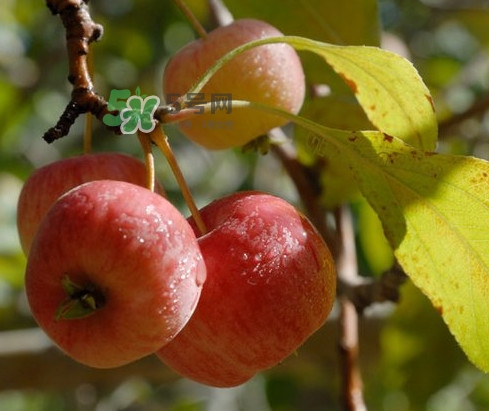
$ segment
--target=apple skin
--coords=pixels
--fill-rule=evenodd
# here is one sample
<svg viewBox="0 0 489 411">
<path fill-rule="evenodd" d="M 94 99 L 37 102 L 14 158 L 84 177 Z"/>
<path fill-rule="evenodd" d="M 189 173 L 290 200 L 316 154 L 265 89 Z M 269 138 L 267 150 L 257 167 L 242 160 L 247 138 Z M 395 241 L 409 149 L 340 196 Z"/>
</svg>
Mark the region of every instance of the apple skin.
<svg viewBox="0 0 489 411">
<path fill-rule="evenodd" d="M 200 92 L 206 101 L 211 101 L 215 95 L 220 93 L 231 94 L 232 99 L 258 102 L 276 107 L 295 114 L 299 112 L 305 97 L 305 78 L 300 59 L 292 47 L 282 42 L 253 48 L 237 56 L 223 66 L 209 81 Z M 187 93 L 197 80 L 221 57 L 233 49 L 250 41 L 284 35 L 268 23 L 252 19 L 235 20 L 229 25 L 220 27 L 208 33 L 207 38 L 193 41 L 177 52 L 167 64 L 163 76 L 164 92 L 167 102 L 176 100 L 173 95 L 181 95 L 187 100 Z M 222 149 L 242 146 L 257 137 L 266 133 L 271 129 L 283 125 L 287 122 L 284 118 L 247 108 L 231 108 L 230 114 L 223 110 L 216 110 L 215 113 L 198 114 L 180 124 L 180 129 L 188 138 L 209 149 Z M 195 105 L 202 105 L 203 100 L 196 100 Z"/>
<path fill-rule="evenodd" d="M 195 308 L 206 276 L 206 268 L 193 230 L 176 208 L 164 198 L 144 188 L 126 182 L 99 180 L 80 185 L 62 196 L 51 208 L 43 220 L 34 239 L 26 268 L 25 289 L 31 311 L 38 324 L 62 350 L 78 362 L 97 368 L 110 368 L 120 366 L 155 352 L 174 337 L 187 322 Z M 67 301 L 67 294 L 61 283 L 66 276 L 73 282 L 89 290 L 94 289 L 103 296 L 103 304 L 87 317 L 74 319 L 56 318 L 60 305 Z"/>
<path fill-rule="evenodd" d="M 28 254 L 34 236 L 41 220 L 54 202 L 63 194 L 72 188 L 89 181 L 106 179 L 125 181 L 142 186 L 146 186 L 146 169 L 144 163 L 135 158 L 121 153 L 110 152 L 104 153 L 86 154 L 53 162 L 34 171 L 25 182 L 19 197 L 17 211 L 17 225 L 20 242 L 24 253 Z M 155 191 L 161 190 L 157 184 Z"/>
<path fill-rule="evenodd" d="M 244 383 L 258 372 L 273 367 L 291 354 L 325 322 L 335 300 L 336 276 L 332 256 L 323 240 L 309 221 L 291 205 L 281 198 L 257 192 L 241 192 L 218 200 L 201 209 L 201 215 L 209 231 L 198 240 L 207 268 L 207 279 L 195 312 L 185 327 L 172 341 L 157 352 L 157 356 L 167 365 L 182 376 L 210 386 L 229 387 Z"/>
</svg>

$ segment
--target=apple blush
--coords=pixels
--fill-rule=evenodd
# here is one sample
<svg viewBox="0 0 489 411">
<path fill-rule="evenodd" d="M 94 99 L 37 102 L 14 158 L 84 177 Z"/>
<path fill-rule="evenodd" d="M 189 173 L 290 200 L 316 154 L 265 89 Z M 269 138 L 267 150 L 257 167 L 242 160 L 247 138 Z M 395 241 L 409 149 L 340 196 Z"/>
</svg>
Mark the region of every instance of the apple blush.
<svg viewBox="0 0 489 411">
<path fill-rule="evenodd" d="M 89 181 L 106 179 L 125 181 L 142 186 L 146 186 L 146 169 L 144 163 L 135 158 L 121 153 L 108 152 L 104 153 L 86 154 L 53 162 L 34 171 L 24 183 L 18 202 L 17 215 L 17 224 L 19 237 L 23 251 L 27 256 L 33 238 L 42 219 L 53 203 L 63 194 L 72 188 Z"/>
<path fill-rule="evenodd" d="M 197 94 L 187 95 L 191 88 L 216 61 L 232 50 L 254 40 L 282 36 L 281 32 L 266 22 L 253 19 L 239 19 L 226 26 L 219 27 L 209 32 L 205 39 L 198 39 L 186 45 L 172 57 L 165 68 L 163 76 L 163 91 L 168 104 L 180 98 L 186 101 L 190 100 L 196 114 L 179 123 L 181 132 L 193 141 L 209 149 L 222 149 L 241 146 L 277 127 L 284 125 L 288 121 L 282 117 L 253 109 L 233 106 L 231 100 L 245 100 L 272 106 L 294 114 L 298 113 L 302 106 L 305 94 L 305 77 L 299 56 L 290 45 L 283 43 L 268 44 L 255 47 L 236 56 L 221 67 Z M 205 102 L 213 104 L 209 113 L 202 113 L 200 108 Z"/>
<path fill-rule="evenodd" d="M 64 194 L 50 209 L 42 221 L 31 246 L 26 269 L 25 290 L 32 313 L 39 325 L 64 352 L 79 362 L 92 367 L 105 368 L 117 367 L 153 353 L 173 339 L 189 320 L 197 304 L 206 275 L 206 269 L 195 234 L 187 221 L 174 206 L 163 197 L 137 185 L 119 181 L 100 180 L 82 184 Z"/>
<path fill-rule="evenodd" d="M 194 314 L 182 331 L 171 341 L 157 352 L 158 358 L 181 375 L 207 385 L 219 387 L 231 387 L 246 382 L 258 372 L 271 368 L 293 353 L 306 339 L 323 325 L 331 310 L 335 297 L 336 276 L 333 259 L 323 239 L 305 216 L 283 199 L 258 192 L 241 192 L 216 201 L 201 209 L 201 216 L 209 231 L 198 240 L 207 269 L 207 278 Z"/>
</svg>

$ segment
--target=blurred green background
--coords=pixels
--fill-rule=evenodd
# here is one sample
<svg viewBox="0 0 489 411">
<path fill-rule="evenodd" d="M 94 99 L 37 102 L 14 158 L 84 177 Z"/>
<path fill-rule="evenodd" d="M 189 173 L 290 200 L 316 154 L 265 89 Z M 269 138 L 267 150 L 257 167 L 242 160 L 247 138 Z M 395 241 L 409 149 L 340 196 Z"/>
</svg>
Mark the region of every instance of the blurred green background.
<svg viewBox="0 0 489 411">
<path fill-rule="evenodd" d="M 58 17 L 53 17 L 42 0 L 2 0 L 0 19 L 0 409 L 9 411 L 108 410 L 189 410 L 244 411 L 339 410 L 340 372 L 338 360 L 338 326 L 335 311 L 323 329 L 314 335 L 296 355 L 244 385 L 231 389 L 213 389 L 180 378 L 152 357 L 118 370 L 90 370 L 61 355 L 36 328 L 23 295 L 24 257 L 20 249 L 16 228 L 16 201 L 24 180 L 35 168 L 64 157 L 81 154 L 85 120 L 82 115 L 75 124 L 70 135 L 48 146 L 41 138 L 44 132 L 55 124 L 70 97 L 63 27 Z M 436 104 L 440 127 L 438 151 L 489 159 L 489 1 L 481 0 L 326 0 L 280 1 L 232 0 L 224 2 L 236 18 L 249 17 L 264 19 L 289 35 L 299 35 L 334 43 L 379 45 L 403 55 L 412 61 L 430 89 Z M 380 304 L 369 308 L 360 322 L 360 352 L 365 398 L 369 409 L 391 411 L 426 410 L 432 411 L 489 410 L 489 378 L 471 366 L 426 298 L 408 283 L 403 288 L 400 304 Z M 141 93 L 163 95 L 161 76 L 167 59 L 196 35 L 172 1 L 141 0 L 93 0 L 90 4 L 93 18 L 105 28 L 103 39 L 92 47 L 95 87 L 107 99 L 112 89 L 141 89 Z M 166 128 L 172 145 L 199 207 L 229 192 L 251 188 L 268 191 L 299 204 L 298 192 L 273 156 L 232 150 L 209 152 L 184 139 L 173 126 Z M 349 90 L 316 58 L 304 53 L 303 60 L 310 92 L 302 113 L 327 126 L 355 128 L 368 124 Z M 388 267 L 393 258 L 382 240 L 376 217 L 361 199 L 344 192 L 343 180 L 327 203 L 347 199 L 352 203 L 357 225 L 358 257 L 363 275 L 375 276 Z M 95 120 L 93 127 L 93 151 L 121 151 L 141 157 L 140 145 L 133 136 L 114 136 Z M 164 184 L 173 202 L 187 214 L 179 189 L 162 156 L 156 153 L 158 179 Z M 188 0 L 189 6 L 208 30 L 216 24 L 206 0 Z M 331 91 L 325 98 L 316 98 L 311 90 L 318 84 L 327 84 Z M 334 175 L 325 175 L 325 179 L 334 187 Z"/>
</svg>

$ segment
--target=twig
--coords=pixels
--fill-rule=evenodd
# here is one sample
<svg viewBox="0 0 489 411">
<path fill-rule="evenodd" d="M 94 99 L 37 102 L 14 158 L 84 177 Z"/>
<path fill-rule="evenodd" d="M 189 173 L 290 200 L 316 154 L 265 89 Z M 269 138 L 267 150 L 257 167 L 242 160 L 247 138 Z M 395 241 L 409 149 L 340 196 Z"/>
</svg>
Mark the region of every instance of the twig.
<svg viewBox="0 0 489 411">
<path fill-rule="evenodd" d="M 342 379 L 342 400 L 345 410 L 352 411 L 364 411 L 367 409 L 364 402 L 363 395 L 363 385 L 358 363 L 359 351 L 358 320 L 358 314 L 352 301 L 345 295 L 339 296 L 340 312 L 340 345 L 339 347 L 343 378 Z M 335 214 L 338 233 L 341 245 L 336 264 L 339 279 L 348 282 L 356 282 L 359 276 L 358 272 L 353 224 L 351 213 L 347 206 L 341 206 Z"/>
<path fill-rule="evenodd" d="M 375 303 L 391 302 L 398 303 L 400 296 L 400 287 L 405 283 L 408 278 L 400 266 L 396 264 L 390 269 L 384 272 L 379 279 L 360 277 L 361 281 L 356 280 L 353 284 L 345 281 L 339 278 L 338 284 L 339 294 L 347 296 L 354 305 L 359 314 L 363 313 L 366 308 Z"/>
<path fill-rule="evenodd" d="M 108 111 L 107 103 L 104 98 L 95 93 L 89 70 L 88 57 L 90 43 L 99 40 L 103 33 L 103 27 L 93 22 L 88 9 L 88 0 L 46 0 L 46 4 L 54 15 L 59 15 L 66 31 L 66 35 L 69 69 L 68 79 L 73 85 L 71 99 L 55 126 L 48 130 L 43 137 L 46 142 L 50 143 L 68 134 L 71 127 L 81 113 L 91 113 L 100 120 L 108 113 L 114 113 Z"/>
<path fill-rule="evenodd" d="M 489 110 L 489 97 L 486 96 L 475 101 L 467 110 L 460 113 L 455 114 L 439 123 L 439 133 L 442 137 L 447 131 L 463 122 L 468 119 L 473 117 L 482 115 Z"/>
<path fill-rule="evenodd" d="M 207 33 L 205 29 L 199 21 L 192 12 L 184 0 L 173 0 L 173 3 L 180 9 L 187 19 L 191 24 L 200 37 L 204 39 L 207 37 Z"/>
</svg>

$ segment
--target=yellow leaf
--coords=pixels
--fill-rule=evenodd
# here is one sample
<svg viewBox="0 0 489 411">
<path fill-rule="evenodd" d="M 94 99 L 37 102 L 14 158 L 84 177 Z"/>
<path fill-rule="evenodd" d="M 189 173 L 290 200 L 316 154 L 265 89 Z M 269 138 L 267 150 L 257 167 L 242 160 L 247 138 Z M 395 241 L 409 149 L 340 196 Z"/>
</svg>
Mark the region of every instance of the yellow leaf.
<svg viewBox="0 0 489 411">
<path fill-rule="evenodd" d="M 333 150 L 344 159 L 359 185 L 361 191 L 378 214 L 388 238 L 402 267 L 414 282 L 428 297 L 443 317 L 453 335 L 472 362 L 484 371 L 489 372 L 489 162 L 471 157 L 438 154 L 419 150 L 397 139 L 378 132 L 347 132 L 329 129 L 300 120 L 301 124 L 316 132 L 322 143 L 316 146 L 317 155 L 324 149 L 329 152 Z"/>
<path fill-rule="evenodd" d="M 352 90 L 371 123 L 381 132 L 401 139 L 414 146 L 428 150 L 434 149 L 437 138 L 437 122 L 432 99 L 428 89 L 411 63 L 397 54 L 372 46 L 339 46 L 294 36 L 283 36 L 252 41 L 229 52 L 215 63 L 189 91 L 189 93 L 199 92 L 211 77 L 225 64 L 239 54 L 254 47 L 266 44 L 279 43 L 286 43 L 298 50 L 312 52 L 322 57 L 345 82 Z M 233 110 L 245 108 L 250 105 L 237 105 L 233 99 Z"/>
<path fill-rule="evenodd" d="M 428 150 L 434 150 L 437 138 L 437 123 L 432 99 L 428 89 L 411 63 L 399 55 L 376 47 L 358 46 L 339 46 L 318 42 L 308 39 L 292 37 L 286 41 L 298 50 L 306 50 L 322 56 L 325 60 L 343 79 L 347 85 L 351 88 L 370 121 L 379 131 L 399 138 L 414 146 Z"/>
</svg>

